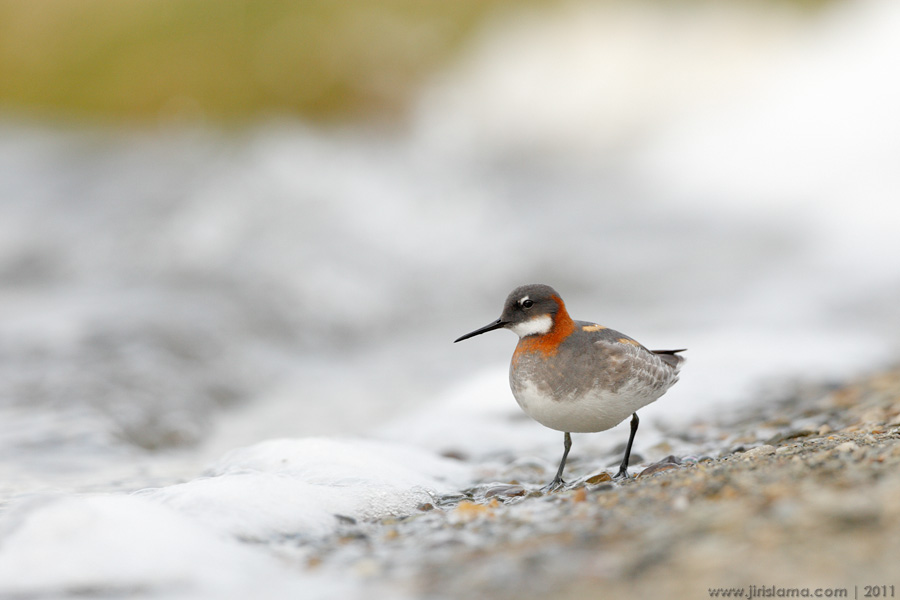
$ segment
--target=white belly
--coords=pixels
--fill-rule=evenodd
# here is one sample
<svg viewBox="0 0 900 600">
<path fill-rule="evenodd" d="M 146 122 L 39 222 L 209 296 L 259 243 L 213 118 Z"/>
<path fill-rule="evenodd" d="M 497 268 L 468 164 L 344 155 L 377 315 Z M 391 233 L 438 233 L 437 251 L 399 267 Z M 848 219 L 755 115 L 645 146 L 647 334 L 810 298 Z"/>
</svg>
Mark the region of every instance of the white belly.
<svg viewBox="0 0 900 600">
<path fill-rule="evenodd" d="M 614 392 L 600 390 L 588 392 L 580 396 L 555 399 L 530 382 L 525 382 L 514 395 L 518 403 L 526 414 L 543 425 L 556 430 L 576 433 L 605 431 L 619 424 L 637 410 L 659 398 L 663 392 L 638 385 L 627 385 Z"/>
</svg>

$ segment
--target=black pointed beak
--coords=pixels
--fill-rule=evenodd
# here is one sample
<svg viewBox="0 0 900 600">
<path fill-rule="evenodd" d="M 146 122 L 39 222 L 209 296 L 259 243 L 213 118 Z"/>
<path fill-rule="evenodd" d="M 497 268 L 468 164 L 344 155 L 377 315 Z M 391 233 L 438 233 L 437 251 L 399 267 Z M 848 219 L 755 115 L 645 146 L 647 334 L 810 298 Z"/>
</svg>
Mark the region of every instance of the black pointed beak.
<svg viewBox="0 0 900 600">
<path fill-rule="evenodd" d="M 476 330 L 466 334 L 454 340 L 454 343 L 497 329 L 502 328 L 507 324 L 503 321 L 501 319 L 497 319 L 497 320 L 487 325 Z"/>
</svg>

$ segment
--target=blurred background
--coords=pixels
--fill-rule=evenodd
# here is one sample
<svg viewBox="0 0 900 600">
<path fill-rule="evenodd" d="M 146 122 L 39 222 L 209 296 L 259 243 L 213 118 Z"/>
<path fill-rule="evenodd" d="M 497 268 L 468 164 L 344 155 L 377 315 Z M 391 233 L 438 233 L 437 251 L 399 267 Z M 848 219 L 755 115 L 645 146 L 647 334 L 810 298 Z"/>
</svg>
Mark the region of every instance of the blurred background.
<svg viewBox="0 0 900 600">
<path fill-rule="evenodd" d="M 134 488 L 176 478 L 230 448 L 277 436 L 367 434 L 405 414 L 425 414 L 440 397 L 487 374 L 501 382 L 515 339 L 503 332 L 454 346 L 451 340 L 498 317 L 506 293 L 522 283 L 545 282 L 559 289 L 574 317 L 618 328 L 651 347 L 690 347 L 683 382 L 647 412 L 651 421 L 672 422 L 717 414 L 776 397 L 789 381 L 837 379 L 897 360 L 900 292 L 900 5 L 890 0 L 802 1 L 390 1 L 313 2 L 210 0 L 0 2 L 0 488 L 4 496 L 48 487 L 86 489 Z"/>
</svg>

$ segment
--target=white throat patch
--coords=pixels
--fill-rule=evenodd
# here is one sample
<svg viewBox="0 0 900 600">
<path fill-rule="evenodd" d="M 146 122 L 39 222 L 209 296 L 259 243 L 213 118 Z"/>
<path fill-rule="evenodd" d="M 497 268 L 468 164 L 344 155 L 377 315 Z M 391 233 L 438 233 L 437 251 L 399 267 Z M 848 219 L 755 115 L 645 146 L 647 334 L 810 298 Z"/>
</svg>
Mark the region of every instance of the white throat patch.
<svg viewBox="0 0 900 600">
<path fill-rule="evenodd" d="M 523 322 L 519 323 L 509 328 L 521 338 L 531 335 L 538 334 L 545 334 L 549 332 L 553 325 L 552 318 L 548 315 L 542 315 Z"/>
</svg>

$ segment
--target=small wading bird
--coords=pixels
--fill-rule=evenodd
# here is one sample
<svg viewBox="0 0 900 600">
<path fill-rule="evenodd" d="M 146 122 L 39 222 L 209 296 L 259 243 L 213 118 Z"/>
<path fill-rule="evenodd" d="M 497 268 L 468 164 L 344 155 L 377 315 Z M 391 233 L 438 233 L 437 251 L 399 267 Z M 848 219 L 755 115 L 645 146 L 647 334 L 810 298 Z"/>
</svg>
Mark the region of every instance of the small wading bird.
<svg viewBox="0 0 900 600">
<path fill-rule="evenodd" d="M 571 442 L 571 432 L 597 432 L 610 429 L 632 414 L 630 435 L 617 477 L 626 477 L 632 446 L 639 423 L 637 410 L 658 399 L 678 380 L 678 372 L 684 359 L 677 354 L 685 350 L 649 350 L 628 336 L 594 323 L 572 320 L 559 294 L 549 285 L 534 284 L 515 288 L 507 298 L 500 319 L 460 337 L 454 343 L 500 328 L 510 329 L 520 337 L 511 361 L 509 380 L 514 397 L 525 413 L 547 427 L 564 432 L 564 450 L 555 479 L 544 489 L 557 490 L 565 484 L 562 477 Z"/>
</svg>

